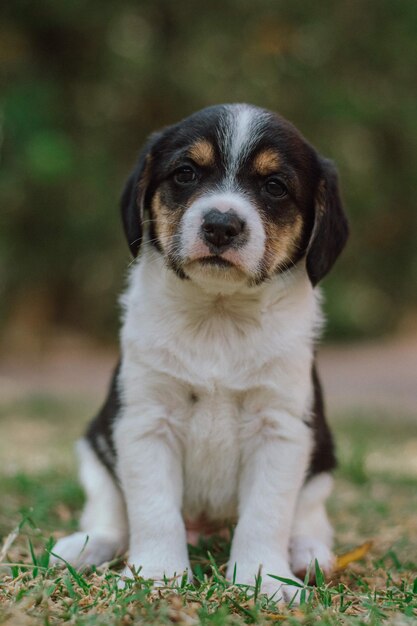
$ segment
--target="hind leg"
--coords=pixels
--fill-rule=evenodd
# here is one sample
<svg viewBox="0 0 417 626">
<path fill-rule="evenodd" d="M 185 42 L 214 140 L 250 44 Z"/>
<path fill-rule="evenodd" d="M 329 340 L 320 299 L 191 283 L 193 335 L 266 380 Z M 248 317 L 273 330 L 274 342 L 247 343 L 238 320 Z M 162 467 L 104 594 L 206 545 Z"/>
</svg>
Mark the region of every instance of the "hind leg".
<svg viewBox="0 0 417 626">
<path fill-rule="evenodd" d="M 308 569 L 310 568 L 311 576 L 314 580 L 314 566 L 316 558 L 323 572 L 330 574 L 334 567 L 335 561 L 332 551 L 333 537 L 333 530 L 328 518 L 325 506 L 325 502 L 331 492 L 333 481 L 332 476 L 328 473 L 323 472 L 308 480 L 303 487 L 300 493 L 295 514 L 290 544 L 290 561 L 293 572 L 299 577 L 303 579 Z"/>
<path fill-rule="evenodd" d="M 124 499 L 121 491 L 118 487 L 107 469 L 99 459 L 87 441 L 83 439 L 78 442 L 77 447 L 80 469 L 80 481 L 86 492 L 86 503 L 80 521 L 80 531 L 59 540 L 51 551 L 75 567 L 99 565 L 110 560 L 127 549 L 128 537 L 128 530 Z M 59 558 L 51 556 L 51 564 L 63 563 Z"/>
</svg>

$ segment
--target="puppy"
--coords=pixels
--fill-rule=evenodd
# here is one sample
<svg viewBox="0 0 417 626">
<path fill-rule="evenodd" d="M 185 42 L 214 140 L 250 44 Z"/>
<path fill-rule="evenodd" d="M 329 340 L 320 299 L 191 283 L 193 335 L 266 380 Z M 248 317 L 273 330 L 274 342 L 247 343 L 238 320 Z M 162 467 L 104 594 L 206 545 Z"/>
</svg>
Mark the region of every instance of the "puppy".
<svg viewBox="0 0 417 626">
<path fill-rule="evenodd" d="M 216 528 L 230 522 L 236 522 L 227 574 L 240 583 L 253 584 L 261 567 L 263 592 L 275 593 L 281 584 L 267 574 L 295 579 L 294 574 L 303 576 L 316 558 L 325 571 L 332 570 L 332 531 L 324 506 L 332 484 L 331 471 L 335 465 L 332 439 L 324 416 L 322 396 L 314 359 L 315 341 L 322 325 L 318 282 L 328 273 L 346 243 L 349 229 L 340 199 L 336 172 L 332 164 L 318 155 L 294 127 L 278 115 L 254 106 L 236 104 L 208 107 L 150 137 L 125 188 L 121 201 L 124 230 L 134 259 L 127 290 L 122 299 L 124 315 L 121 337 L 121 356 L 105 404 L 78 445 L 81 481 L 87 497 L 79 532 L 58 541 L 53 552 L 75 566 L 98 565 L 129 549 L 129 563 L 155 581 L 191 572 L 187 548 L 187 525 L 194 537 L 200 527 Z M 293 587 L 280 590 L 287 599 L 295 593 Z"/>
</svg>

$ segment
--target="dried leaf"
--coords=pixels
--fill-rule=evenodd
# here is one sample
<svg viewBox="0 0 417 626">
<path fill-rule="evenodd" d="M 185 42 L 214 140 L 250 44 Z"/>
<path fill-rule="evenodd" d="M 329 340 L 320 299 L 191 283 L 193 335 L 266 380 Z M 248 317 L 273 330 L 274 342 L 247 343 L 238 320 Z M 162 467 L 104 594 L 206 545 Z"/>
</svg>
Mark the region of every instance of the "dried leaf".
<svg viewBox="0 0 417 626">
<path fill-rule="evenodd" d="M 364 558 L 371 548 L 373 544 L 371 540 L 358 546 L 352 550 L 345 553 L 336 557 L 336 570 L 342 570 L 346 568 L 350 563 L 358 561 Z"/>
</svg>

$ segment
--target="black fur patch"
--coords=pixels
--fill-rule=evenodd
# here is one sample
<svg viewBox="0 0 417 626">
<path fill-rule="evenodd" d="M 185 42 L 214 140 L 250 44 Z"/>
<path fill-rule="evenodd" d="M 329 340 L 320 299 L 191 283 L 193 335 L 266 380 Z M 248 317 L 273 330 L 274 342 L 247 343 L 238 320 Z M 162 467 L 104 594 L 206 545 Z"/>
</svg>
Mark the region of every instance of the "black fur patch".
<svg viewBox="0 0 417 626">
<path fill-rule="evenodd" d="M 336 168 L 328 159 L 320 158 L 322 176 L 316 193 L 315 212 L 315 221 L 311 241 L 307 252 L 306 263 L 307 271 L 312 284 L 316 285 L 330 270 L 345 246 L 349 233 L 348 222 L 341 201 Z"/>
<path fill-rule="evenodd" d="M 97 416 L 93 419 L 89 425 L 85 436 L 96 453 L 99 458 L 115 478 L 116 451 L 113 438 L 113 425 L 117 418 L 121 408 L 121 404 L 117 381 L 120 368 L 120 361 L 114 370 L 105 401 Z"/>
<path fill-rule="evenodd" d="M 311 424 L 313 431 L 313 449 L 307 477 L 308 479 L 322 472 L 328 472 L 334 470 L 337 465 L 333 438 L 326 419 L 321 383 L 318 375 L 316 363 L 314 363 L 312 370 L 312 379 L 314 391 L 314 403 Z"/>
</svg>

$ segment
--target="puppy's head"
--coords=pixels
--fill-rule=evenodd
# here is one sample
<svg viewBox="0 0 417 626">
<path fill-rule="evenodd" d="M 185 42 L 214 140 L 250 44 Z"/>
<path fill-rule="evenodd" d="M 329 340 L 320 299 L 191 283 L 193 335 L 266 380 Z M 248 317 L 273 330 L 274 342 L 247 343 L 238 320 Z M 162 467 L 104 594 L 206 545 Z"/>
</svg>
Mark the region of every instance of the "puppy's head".
<svg viewBox="0 0 417 626">
<path fill-rule="evenodd" d="M 143 236 L 165 259 L 167 265 L 181 277 L 200 282 L 243 282 L 247 284 L 258 284 L 274 275 L 288 270 L 304 258 L 308 275 L 314 285 L 328 272 L 344 246 L 348 233 L 347 221 L 340 200 L 336 173 L 331 163 L 321 158 L 292 125 L 274 113 L 249 105 L 233 104 L 207 108 L 152 136 L 141 154 L 137 165 L 129 179 L 122 197 L 122 214 L 125 231 L 132 254 L 137 256 Z"/>
</svg>

